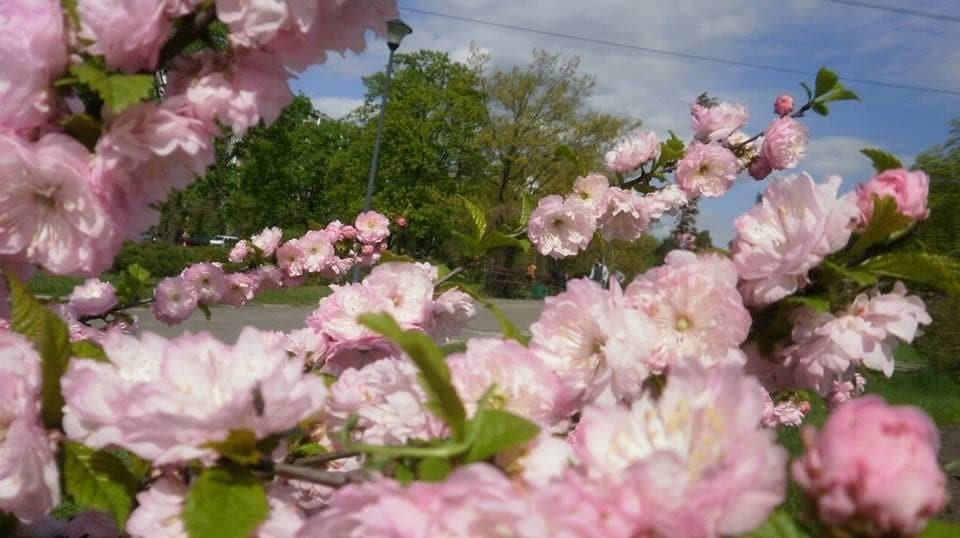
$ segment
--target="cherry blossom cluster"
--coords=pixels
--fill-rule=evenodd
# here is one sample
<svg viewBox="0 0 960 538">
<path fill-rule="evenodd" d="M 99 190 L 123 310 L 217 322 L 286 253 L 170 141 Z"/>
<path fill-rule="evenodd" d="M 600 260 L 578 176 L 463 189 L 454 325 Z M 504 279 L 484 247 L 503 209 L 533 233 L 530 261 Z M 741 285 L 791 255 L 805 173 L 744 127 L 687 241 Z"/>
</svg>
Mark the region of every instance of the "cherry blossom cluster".
<svg viewBox="0 0 960 538">
<path fill-rule="evenodd" d="M 398 14 L 394 0 L 263 2 L 172 0 L 136 0 L 119 5 L 105 0 L 81 0 L 68 11 L 57 0 L 13 0 L 0 5 L 0 174 L 5 178 L 0 188 L 0 253 L 4 264 L 19 263 L 38 265 L 53 273 L 95 276 L 108 268 L 124 239 L 135 238 L 157 220 L 156 204 L 164 201 L 172 190 L 185 188 L 215 162 L 214 140 L 227 128 L 238 137 L 260 122 L 270 124 L 294 98 L 287 81 L 311 65 L 323 62 L 329 52 L 361 52 L 365 47 L 367 29 L 385 36 L 387 21 Z M 217 24 L 226 25 L 226 46 L 185 53 L 188 45 L 210 39 L 210 28 Z"/>
</svg>

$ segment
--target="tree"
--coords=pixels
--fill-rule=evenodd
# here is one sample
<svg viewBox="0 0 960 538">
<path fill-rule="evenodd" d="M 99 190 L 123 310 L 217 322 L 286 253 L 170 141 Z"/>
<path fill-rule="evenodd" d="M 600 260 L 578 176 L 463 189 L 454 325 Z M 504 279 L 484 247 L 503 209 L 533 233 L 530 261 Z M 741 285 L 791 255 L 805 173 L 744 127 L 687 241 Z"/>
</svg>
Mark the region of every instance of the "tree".
<svg viewBox="0 0 960 538">
<path fill-rule="evenodd" d="M 931 210 L 931 217 L 919 225 L 918 237 L 931 251 L 960 258 L 960 238 L 957 233 L 960 229 L 960 212 L 956 211 L 960 204 L 960 118 L 955 118 L 950 123 L 951 127 L 950 136 L 944 144 L 935 146 L 918 155 L 913 168 L 925 171 L 930 177 L 930 192 L 928 204 Z"/>
<path fill-rule="evenodd" d="M 480 138 L 491 165 L 490 177 L 496 201 L 501 204 L 514 200 L 522 193 L 541 194 L 566 190 L 573 179 L 569 165 L 555 157 L 555 151 L 561 145 L 567 145 L 586 164 L 598 163 L 602 151 L 623 129 L 636 122 L 590 109 L 587 103 L 593 93 L 596 81 L 593 76 L 579 73 L 579 57 L 568 58 L 542 50 L 534 50 L 531 64 L 506 69 L 491 67 L 487 57 L 475 52 L 471 64 L 483 73 L 482 82 L 491 118 Z"/>
</svg>

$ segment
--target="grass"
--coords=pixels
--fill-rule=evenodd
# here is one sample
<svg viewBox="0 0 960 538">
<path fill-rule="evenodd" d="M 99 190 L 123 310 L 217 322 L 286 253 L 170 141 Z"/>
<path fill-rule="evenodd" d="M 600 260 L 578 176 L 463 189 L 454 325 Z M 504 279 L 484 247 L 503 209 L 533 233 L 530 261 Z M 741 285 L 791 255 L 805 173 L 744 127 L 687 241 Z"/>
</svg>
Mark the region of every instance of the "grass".
<svg viewBox="0 0 960 538">
<path fill-rule="evenodd" d="M 254 302 L 260 304 L 283 305 L 293 305 L 297 306 L 316 305 L 320 299 L 328 295 L 332 292 L 328 286 L 316 285 L 306 285 L 298 288 L 284 288 L 276 290 L 266 290 L 261 292 L 255 297 Z"/>
</svg>

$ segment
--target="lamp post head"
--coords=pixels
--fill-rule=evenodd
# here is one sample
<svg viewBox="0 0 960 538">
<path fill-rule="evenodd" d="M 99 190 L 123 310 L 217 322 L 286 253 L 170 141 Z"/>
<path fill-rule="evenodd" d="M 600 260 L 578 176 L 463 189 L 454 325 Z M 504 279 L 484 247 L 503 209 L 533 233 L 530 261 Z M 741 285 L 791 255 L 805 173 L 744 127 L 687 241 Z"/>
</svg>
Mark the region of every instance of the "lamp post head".
<svg viewBox="0 0 960 538">
<path fill-rule="evenodd" d="M 401 20 L 399 19 L 394 19 L 387 22 L 388 34 L 388 45 L 391 50 L 396 50 L 404 37 L 412 32 L 412 28 Z"/>
</svg>

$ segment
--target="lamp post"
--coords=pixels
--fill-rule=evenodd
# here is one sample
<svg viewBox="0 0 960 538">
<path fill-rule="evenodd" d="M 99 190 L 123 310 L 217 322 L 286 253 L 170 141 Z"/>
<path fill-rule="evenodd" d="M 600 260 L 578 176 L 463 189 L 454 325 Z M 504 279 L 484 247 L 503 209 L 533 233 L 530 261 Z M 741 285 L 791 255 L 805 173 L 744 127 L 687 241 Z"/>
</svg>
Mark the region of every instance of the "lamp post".
<svg viewBox="0 0 960 538">
<path fill-rule="evenodd" d="M 389 100 L 392 75 L 394 54 L 404 37 L 412 32 L 412 28 L 400 19 L 394 19 L 387 22 L 389 55 L 386 70 L 386 78 L 379 115 L 372 159 L 368 179 L 364 208 L 365 212 L 371 210 L 373 193 L 378 167 L 379 155 L 383 131 L 385 114 Z M 357 283 L 360 279 L 360 266 L 355 266 L 353 270 L 353 281 Z"/>
</svg>

